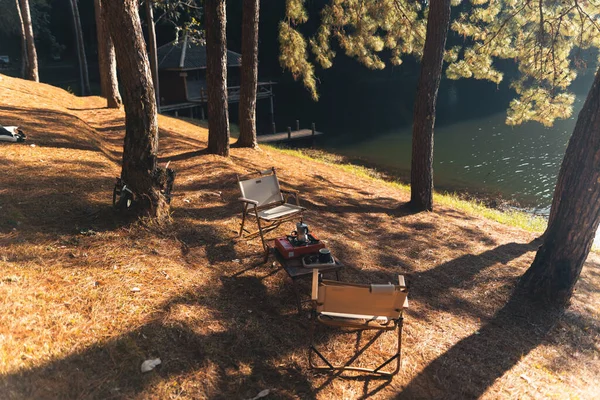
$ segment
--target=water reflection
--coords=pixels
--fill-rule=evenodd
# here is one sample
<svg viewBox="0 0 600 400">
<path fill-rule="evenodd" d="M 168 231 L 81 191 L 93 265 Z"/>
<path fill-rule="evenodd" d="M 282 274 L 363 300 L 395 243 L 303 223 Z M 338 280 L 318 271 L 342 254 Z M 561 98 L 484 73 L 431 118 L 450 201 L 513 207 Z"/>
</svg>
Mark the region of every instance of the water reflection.
<svg viewBox="0 0 600 400">
<path fill-rule="evenodd" d="M 504 124 L 505 112 L 500 112 L 487 117 L 452 123 L 437 127 L 435 133 L 434 158 L 435 185 L 445 189 L 498 195 L 506 199 L 513 199 L 536 212 L 546 212 L 551 203 L 557 175 L 567 143 L 575 123 L 575 118 L 557 122 L 553 128 L 545 128 L 535 122 L 516 127 L 509 127 Z M 330 147 L 336 151 L 349 156 L 363 158 L 381 165 L 409 171 L 410 167 L 411 132 L 410 127 L 404 127 L 393 132 L 345 145 L 338 144 Z"/>
</svg>

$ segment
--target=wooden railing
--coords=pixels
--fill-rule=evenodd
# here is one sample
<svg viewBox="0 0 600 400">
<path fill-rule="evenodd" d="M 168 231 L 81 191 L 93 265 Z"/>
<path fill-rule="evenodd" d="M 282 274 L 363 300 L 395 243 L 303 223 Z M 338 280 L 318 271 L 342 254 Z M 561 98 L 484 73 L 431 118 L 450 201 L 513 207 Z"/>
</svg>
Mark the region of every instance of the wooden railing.
<svg viewBox="0 0 600 400">
<path fill-rule="evenodd" d="M 257 99 L 261 99 L 268 98 L 273 96 L 273 91 L 272 86 L 276 84 L 275 82 L 259 82 L 257 86 Z M 231 86 L 227 88 L 228 92 L 228 103 L 235 103 L 240 101 L 240 86 Z M 206 103 L 208 100 L 207 90 L 203 87 L 201 87 L 199 92 L 199 96 L 195 96 L 193 95 L 189 96 L 190 100 L 195 102 Z"/>
</svg>

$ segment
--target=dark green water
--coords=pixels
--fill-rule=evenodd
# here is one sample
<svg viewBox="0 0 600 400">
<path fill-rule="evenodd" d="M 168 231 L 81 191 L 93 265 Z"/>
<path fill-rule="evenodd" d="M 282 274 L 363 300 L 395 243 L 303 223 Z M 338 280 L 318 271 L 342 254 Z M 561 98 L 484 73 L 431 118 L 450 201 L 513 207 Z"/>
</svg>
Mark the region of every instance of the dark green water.
<svg viewBox="0 0 600 400">
<path fill-rule="evenodd" d="M 435 183 L 439 186 L 451 190 L 498 195 L 506 199 L 513 199 L 525 206 L 543 212 L 551 203 L 557 175 L 567 143 L 575 122 L 574 119 L 557 122 L 553 128 L 547 130 L 538 124 L 532 123 L 517 127 L 509 127 L 504 124 L 505 112 L 500 112 L 490 116 L 447 124 L 437 127 L 435 131 L 434 158 Z M 410 127 L 404 127 L 396 130 L 347 145 L 335 145 L 330 148 L 342 154 L 363 158 L 381 165 L 399 168 L 407 173 L 410 169 L 411 137 Z"/>
</svg>

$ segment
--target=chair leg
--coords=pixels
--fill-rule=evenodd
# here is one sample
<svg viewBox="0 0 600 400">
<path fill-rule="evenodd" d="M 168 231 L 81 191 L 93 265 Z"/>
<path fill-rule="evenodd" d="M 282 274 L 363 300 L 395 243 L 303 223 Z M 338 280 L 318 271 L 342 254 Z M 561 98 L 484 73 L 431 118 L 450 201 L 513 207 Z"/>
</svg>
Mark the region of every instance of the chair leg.
<svg viewBox="0 0 600 400">
<path fill-rule="evenodd" d="M 263 264 L 267 262 L 270 254 L 270 249 L 268 246 L 267 249 L 265 252 L 263 260 Z"/>
<path fill-rule="evenodd" d="M 242 237 L 243 231 L 244 226 L 246 218 L 248 205 L 246 202 L 243 208 L 243 213 L 241 225 L 239 235 L 239 237 Z"/>
<path fill-rule="evenodd" d="M 309 367 L 313 369 L 323 369 L 334 370 L 335 368 L 316 348 L 314 343 L 316 328 L 318 323 L 316 315 L 314 311 L 311 314 L 311 318 L 312 320 L 310 324 L 309 340 L 310 345 L 309 346 L 309 351 L 308 355 Z M 313 352 L 325 363 L 327 364 L 327 367 L 321 367 L 314 364 L 312 356 Z"/>
<path fill-rule="evenodd" d="M 400 370 L 401 366 L 402 345 L 402 340 L 403 322 L 403 318 L 402 316 L 399 320 L 397 328 L 398 330 L 398 349 L 397 356 L 398 354 L 397 362 L 397 366 L 395 371 L 394 374 L 398 372 Z"/>
<path fill-rule="evenodd" d="M 257 222 L 259 230 L 259 232 L 262 242 L 264 251 L 265 249 L 265 252 L 268 248 L 266 244 L 262 228 L 260 221 L 260 219 L 257 215 Z"/>
<path fill-rule="evenodd" d="M 364 345 L 347 361 L 342 365 L 335 366 L 328 361 L 325 356 L 318 351 L 314 343 L 314 333 L 316 329 L 316 316 L 313 317 L 315 319 L 311 325 L 310 333 L 309 364 L 310 368 L 318 370 L 339 371 L 352 371 L 369 373 L 373 373 L 382 376 L 390 377 L 395 375 L 399 372 L 401 364 L 401 346 L 402 320 L 398 326 L 398 343 L 396 353 L 377 367 L 373 369 L 357 367 L 351 366 L 364 352 L 380 338 L 384 331 L 380 331 Z M 313 351 L 327 366 L 318 366 L 314 364 L 312 356 Z M 381 370 L 392 362 L 396 360 L 396 367 L 391 371 L 383 371 Z"/>
<path fill-rule="evenodd" d="M 397 327 L 396 326 L 397 332 L 397 350 L 396 354 L 387 360 L 373 371 L 377 373 L 381 373 L 380 370 L 393 361 L 396 360 L 396 365 L 393 371 L 386 373 L 390 375 L 396 375 L 399 371 L 401 367 L 401 356 L 402 342 L 402 338 L 403 318 L 400 318 Z"/>
</svg>

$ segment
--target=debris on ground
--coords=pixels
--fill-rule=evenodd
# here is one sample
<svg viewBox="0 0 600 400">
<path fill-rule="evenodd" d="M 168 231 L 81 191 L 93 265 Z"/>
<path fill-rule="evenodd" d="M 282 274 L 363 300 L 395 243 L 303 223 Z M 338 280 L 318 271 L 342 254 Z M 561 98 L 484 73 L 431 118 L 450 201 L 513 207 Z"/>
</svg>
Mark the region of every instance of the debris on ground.
<svg viewBox="0 0 600 400">
<path fill-rule="evenodd" d="M 145 360 L 141 365 L 141 372 L 144 373 L 151 371 L 157 366 L 161 364 L 161 362 L 160 358 L 155 358 L 157 359 L 153 359 Z"/>
</svg>

